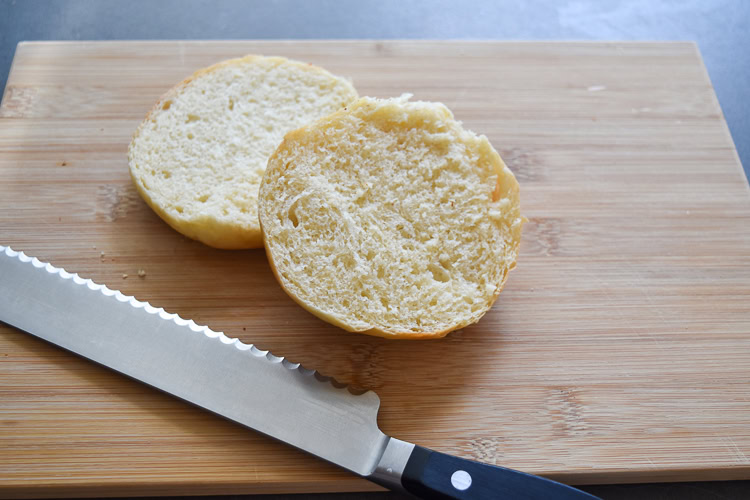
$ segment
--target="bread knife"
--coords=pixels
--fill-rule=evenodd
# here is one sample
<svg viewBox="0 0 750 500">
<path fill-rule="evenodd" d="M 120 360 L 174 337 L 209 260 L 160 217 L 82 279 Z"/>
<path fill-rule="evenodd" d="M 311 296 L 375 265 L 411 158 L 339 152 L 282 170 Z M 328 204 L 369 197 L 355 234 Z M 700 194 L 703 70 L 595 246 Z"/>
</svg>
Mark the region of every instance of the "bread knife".
<svg viewBox="0 0 750 500">
<path fill-rule="evenodd" d="M 335 381 L 287 360 L 170 313 L 117 291 L 0 245 L 0 320 L 19 329 L 216 414 L 314 455 L 389 489 L 403 491 L 422 498 L 488 499 L 594 499 L 592 495 L 542 477 L 437 452 L 385 435 L 376 424 L 380 398 L 371 390 L 358 395 Z"/>
</svg>

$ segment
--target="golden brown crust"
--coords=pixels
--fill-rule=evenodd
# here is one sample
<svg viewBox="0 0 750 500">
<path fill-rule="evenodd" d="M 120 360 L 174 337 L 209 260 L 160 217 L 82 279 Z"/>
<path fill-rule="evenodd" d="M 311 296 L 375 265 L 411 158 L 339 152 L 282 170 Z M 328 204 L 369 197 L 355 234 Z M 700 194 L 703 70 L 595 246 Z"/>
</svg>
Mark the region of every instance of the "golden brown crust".
<svg viewBox="0 0 750 500">
<path fill-rule="evenodd" d="M 492 162 L 493 167 L 498 176 L 495 190 L 492 192 L 493 201 L 498 201 L 503 186 L 508 186 L 511 202 L 520 212 L 520 186 L 512 171 L 507 167 L 500 154 L 493 150 L 498 162 Z M 493 296 L 489 302 L 487 308 L 488 311 L 497 299 L 504 288 L 509 272 L 516 267 L 520 244 L 523 225 L 526 221 L 525 217 L 521 217 L 521 222 L 516 232 L 511 228 L 512 234 L 512 252 L 516 257 L 508 268 L 504 272 L 501 282 Z"/>
</svg>

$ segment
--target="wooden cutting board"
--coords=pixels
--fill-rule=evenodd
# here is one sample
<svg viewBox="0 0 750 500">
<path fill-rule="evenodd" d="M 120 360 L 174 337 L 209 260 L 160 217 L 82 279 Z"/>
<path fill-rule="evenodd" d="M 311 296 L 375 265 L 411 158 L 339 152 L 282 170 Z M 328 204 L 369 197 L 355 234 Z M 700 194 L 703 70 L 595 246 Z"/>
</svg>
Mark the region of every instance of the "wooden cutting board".
<svg viewBox="0 0 750 500">
<path fill-rule="evenodd" d="M 376 390 L 383 402 L 379 422 L 385 433 L 438 450 L 575 483 L 750 479 L 750 191 L 696 46 L 689 43 L 300 42 L 126 42 L 24 43 L 18 46 L 0 111 L 0 243 L 76 272 L 351 383 Z M 281 55 L 317 64 L 352 78 L 361 95 L 384 97 L 410 92 L 418 99 L 443 101 L 468 128 L 487 135 L 520 180 L 525 227 L 519 265 L 493 309 L 476 325 L 435 341 L 393 341 L 347 333 L 322 322 L 293 303 L 274 281 L 263 251 L 218 251 L 188 240 L 171 230 L 141 202 L 128 177 L 126 150 L 132 132 L 160 94 L 198 68 L 248 52 Z M 7 326 L 0 326 L 0 496 L 82 496 L 378 490 L 377 486 L 80 359 Z"/>
</svg>

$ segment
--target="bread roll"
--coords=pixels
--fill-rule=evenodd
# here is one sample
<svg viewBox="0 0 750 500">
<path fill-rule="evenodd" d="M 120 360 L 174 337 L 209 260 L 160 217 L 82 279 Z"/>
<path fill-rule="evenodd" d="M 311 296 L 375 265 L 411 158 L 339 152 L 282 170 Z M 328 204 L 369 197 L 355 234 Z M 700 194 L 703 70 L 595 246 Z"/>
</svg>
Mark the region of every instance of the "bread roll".
<svg viewBox="0 0 750 500">
<path fill-rule="evenodd" d="M 337 77 L 318 67 L 277 57 L 251 56 L 222 62 L 199 71 L 167 92 L 153 108 L 135 133 L 129 148 L 129 165 L 132 178 L 142 197 L 160 217 L 180 233 L 213 247 L 231 249 L 263 247 L 257 212 L 258 187 L 269 156 L 281 141 L 285 133 L 339 109 L 358 97 L 356 91 L 347 80 Z"/>
<path fill-rule="evenodd" d="M 523 221 L 520 211 L 518 182 L 486 138 L 464 129 L 441 103 L 411 102 L 404 96 L 387 100 L 364 98 L 333 114 L 288 134 L 270 158 L 259 192 L 259 215 L 268 259 L 282 288 L 298 303 L 321 318 L 348 331 L 393 338 L 436 338 L 480 320 L 501 292 L 509 271 L 515 267 Z"/>
</svg>

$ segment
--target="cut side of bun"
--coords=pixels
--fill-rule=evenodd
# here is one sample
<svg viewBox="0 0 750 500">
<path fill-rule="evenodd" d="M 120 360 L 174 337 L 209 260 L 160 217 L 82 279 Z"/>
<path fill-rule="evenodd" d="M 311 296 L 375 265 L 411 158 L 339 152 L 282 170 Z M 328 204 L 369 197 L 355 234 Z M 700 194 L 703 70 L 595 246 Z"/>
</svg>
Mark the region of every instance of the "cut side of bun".
<svg viewBox="0 0 750 500">
<path fill-rule="evenodd" d="M 129 165 L 131 176 L 141 196 L 158 215 L 180 233 L 213 247 L 229 249 L 256 248 L 263 246 L 257 211 L 258 188 L 269 156 L 280 143 L 285 133 L 340 109 L 357 98 L 357 93 L 349 82 L 318 67 L 281 58 L 251 56 L 222 62 L 199 71 L 167 92 L 153 108 L 135 133 L 129 148 Z"/>
<path fill-rule="evenodd" d="M 494 303 L 515 264 L 524 220 L 520 213 L 518 182 L 486 138 L 464 129 L 441 103 L 411 102 L 404 96 L 387 100 L 363 98 L 333 114 L 288 134 L 270 158 L 260 189 L 259 212 L 268 259 L 281 286 L 296 301 L 318 317 L 349 331 L 394 338 L 436 338 L 478 321 Z"/>
</svg>

